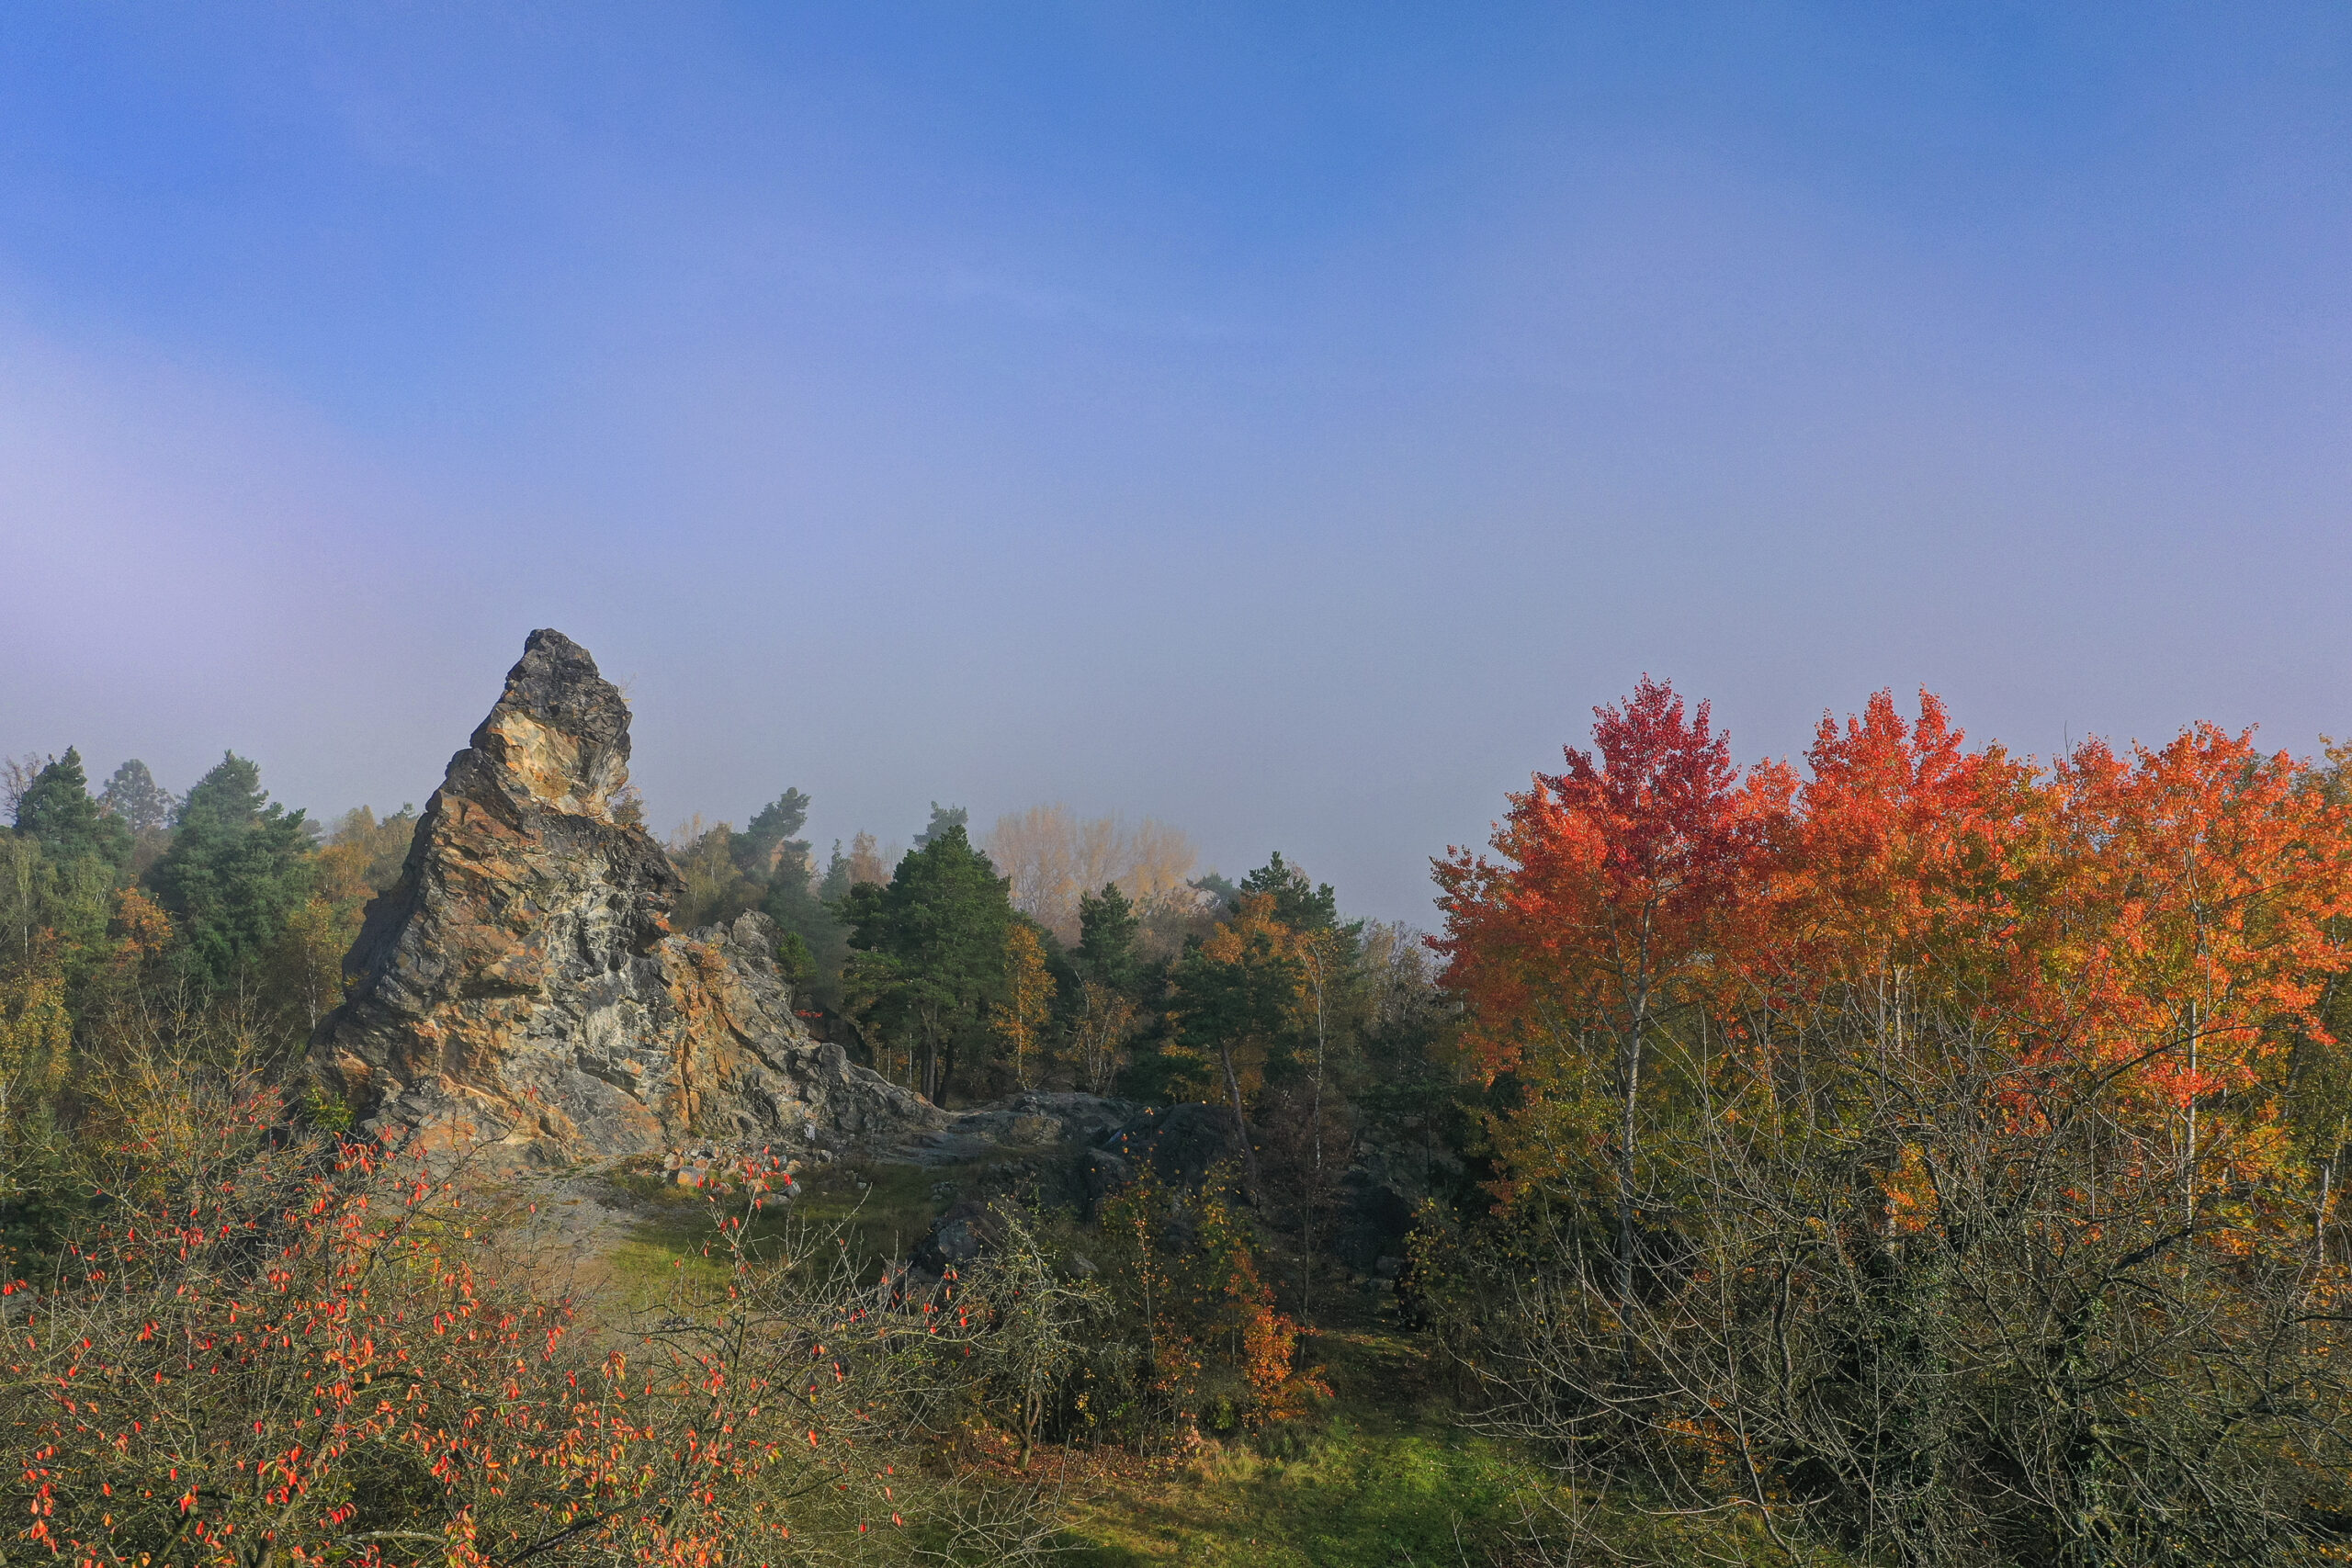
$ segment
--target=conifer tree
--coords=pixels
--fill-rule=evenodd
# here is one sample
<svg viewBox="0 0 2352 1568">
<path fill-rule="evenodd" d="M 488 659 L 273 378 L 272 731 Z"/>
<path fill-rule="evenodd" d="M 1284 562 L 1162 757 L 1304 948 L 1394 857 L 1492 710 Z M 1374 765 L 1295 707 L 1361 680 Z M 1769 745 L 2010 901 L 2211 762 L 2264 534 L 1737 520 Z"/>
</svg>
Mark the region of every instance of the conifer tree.
<svg viewBox="0 0 2352 1568">
<path fill-rule="evenodd" d="M 921 1090 L 939 1102 L 951 1091 L 959 1064 L 970 1066 L 970 1054 L 986 1046 L 983 1020 L 1004 986 L 1006 931 L 1012 918 L 1007 888 L 987 856 L 971 846 L 962 823 L 938 824 L 924 844 L 905 855 L 888 884 L 860 883 L 844 903 L 854 955 L 843 978 L 853 1010 L 910 1054 L 922 1053 Z"/>
<path fill-rule="evenodd" d="M 1080 900 L 1080 938 L 1073 955 L 1083 978 L 1132 997 L 1142 971 L 1136 943 L 1142 920 L 1116 883 L 1108 883 L 1096 894 L 1081 894 Z"/>
<path fill-rule="evenodd" d="M 107 813 L 88 793 L 86 776 L 77 750 L 70 747 L 64 754 L 43 768 L 19 801 L 16 819 L 17 830 L 39 841 L 51 859 L 62 864 L 93 859 L 118 870 L 130 859 L 131 830 L 122 820 Z"/>
<path fill-rule="evenodd" d="M 303 813 L 268 803 L 255 763 L 229 752 L 189 793 L 178 814 L 173 845 L 148 872 L 149 882 L 181 935 L 183 959 L 193 979 L 224 987 L 261 961 L 309 893 L 312 871 L 311 831 Z"/>
<path fill-rule="evenodd" d="M 795 874 L 805 884 L 810 869 L 811 846 L 795 837 L 805 823 L 811 798 L 795 787 L 755 813 L 743 831 L 731 837 L 729 849 L 745 873 L 765 882 Z"/>
<path fill-rule="evenodd" d="M 1272 918 L 1296 932 L 1335 929 L 1338 925 L 1336 894 L 1330 884 L 1314 885 L 1302 868 L 1287 861 L 1279 851 L 1274 851 L 1266 865 L 1246 875 L 1233 897 L 1236 908 L 1248 896 L 1262 894 L 1272 897 Z"/>
<path fill-rule="evenodd" d="M 110 777 L 100 796 L 101 803 L 136 834 L 157 831 L 166 827 L 175 805 L 172 795 L 158 784 L 147 764 L 136 758 L 123 761 Z"/>
<path fill-rule="evenodd" d="M 919 850 L 926 847 L 936 839 L 944 836 L 951 829 L 968 832 L 968 809 L 961 807 L 944 807 L 934 800 L 932 804 L 932 815 L 924 831 L 915 836 L 914 846 Z"/>
</svg>

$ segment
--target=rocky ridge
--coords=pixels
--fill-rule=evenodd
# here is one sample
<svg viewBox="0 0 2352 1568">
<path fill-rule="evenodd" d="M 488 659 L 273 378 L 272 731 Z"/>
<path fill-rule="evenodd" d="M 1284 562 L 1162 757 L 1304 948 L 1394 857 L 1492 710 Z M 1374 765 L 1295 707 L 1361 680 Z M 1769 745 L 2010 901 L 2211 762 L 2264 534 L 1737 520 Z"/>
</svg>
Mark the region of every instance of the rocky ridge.
<svg viewBox="0 0 2352 1568">
<path fill-rule="evenodd" d="M 664 1151 L 690 1139 L 826 1150 L 906 1144 L 948 1128 L 946 1114 L 810 1037 L 774 963 L 777 929 L 762 914 L 680 935 L 669 928 L 683 886 L 662 849 L 640 827 L 616 814 L 628 778 L 629 710 L 584 650 L 558 631 L 533 632 L 499 699 L 426 807 L 398 885 L 371 903 L 346 965 L 347 1000 L 321 1022 L 311 1049 L 316 1076 L 351 1104 L 369 1132 L 422 1138 L 427 1150 L 494 1167 L 552 1168 Z"/>
</svg>

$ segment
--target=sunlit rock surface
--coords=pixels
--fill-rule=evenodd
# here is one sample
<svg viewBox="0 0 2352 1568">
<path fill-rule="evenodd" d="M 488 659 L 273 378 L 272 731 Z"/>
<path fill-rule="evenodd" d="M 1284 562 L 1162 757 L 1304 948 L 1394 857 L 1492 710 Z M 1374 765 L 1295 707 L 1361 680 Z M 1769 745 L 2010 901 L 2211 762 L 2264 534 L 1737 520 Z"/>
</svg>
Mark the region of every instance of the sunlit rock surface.
<svg viewBox="0 0 2352 1568">
<path fill-rule="evenodd" d="M 746 914 L 729 926 L 673 935 L 668 922 L 683 886 L 662 851 L 640 827 L 616 818 L 629 753 L 628 705 L 584 650 L 557 631 L 534 631 L 500 698 L 427 806 L 398 886 L 372 903 L 347 964 L 348 1000 L 322 1022 L 312 1043 L 312 1066 L 376 1133 L 422 1135 L 435 1151 L 494 1165 L 565 1165 L 662 1151 L 689 1137 L 823 1147 L 900 1143 L 945 1125 L 944 1113 L 809 1036 L 773 962 L 777 931 L 763 915 Z"/>
</svg>

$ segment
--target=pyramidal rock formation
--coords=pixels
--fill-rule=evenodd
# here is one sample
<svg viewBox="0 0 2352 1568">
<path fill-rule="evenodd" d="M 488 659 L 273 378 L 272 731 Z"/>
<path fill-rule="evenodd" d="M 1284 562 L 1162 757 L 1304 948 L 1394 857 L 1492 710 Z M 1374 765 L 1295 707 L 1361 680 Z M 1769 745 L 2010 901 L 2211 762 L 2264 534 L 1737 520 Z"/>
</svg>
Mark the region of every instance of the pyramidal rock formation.
<svg viewBox="0 0 2352 1568">
<path fill-rule="evenodd" d="M 552 629 L 532 632 L 497 701 L 426 807 L 398 885 L 370 904 L 346 965 L 347 1000 L 322 1021 L 311 1047 L 313 1069 L 377 1134 L 424 1139 L 427 1149 L 498 1167 L 556 1167 L 659 1152 L 687 1141 L 786 1141 L 793 1148 L 904 1140 L 946 1122 L 934 1107 L 810 1038 L 774 964 L 777 928 L 759 913 L 684 935 L 669 928 L 683 885 L 660 846 L 639 827 L 615 816 L 627 782 L 629 714 L 624 699 L 581 647 Z"/>
</svg>

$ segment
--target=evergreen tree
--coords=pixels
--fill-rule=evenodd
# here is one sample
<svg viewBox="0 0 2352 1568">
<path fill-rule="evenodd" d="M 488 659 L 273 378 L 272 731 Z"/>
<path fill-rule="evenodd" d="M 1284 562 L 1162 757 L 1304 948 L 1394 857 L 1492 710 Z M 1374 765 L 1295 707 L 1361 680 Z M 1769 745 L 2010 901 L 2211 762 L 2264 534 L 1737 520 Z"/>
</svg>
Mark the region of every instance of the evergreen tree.
<svg viewBox="0 0 2352 1568">
<path fill-rule="evenodd" d="M 37 840 L 52 861 L 63 866 L 83 861 L 96 861 L 117 871 L 130 859 L 131 830 L 121 819 L 107 813 L 88 793 L 86 776 L 77 750 L 69 747 L 63 757 L 51 761 L 40 771 L 19 801 L 16 819 L 17 831 Z"/>
<path fill-rule="evenodd" d="M 1273 919 L 1295 931 L 1335 931 L 1339 925 L 1335 891 L 1330 884 L 1314 885 L 1301 868 L 1286 861 L 1279 850 L 1272 852 L 1267 864 L 1246 875 L 1232 900 L 1238 908 L 1241 898 L 1259 894 L 1272 896 Z"/>
<path fill-rule="evenodd" d="M 818 888 L 820 897 L 829 908 L 839 910 L 844 906 L 854 885 L 852 860 L 843 851 L 841 841 L 837 839 L 833 843 L 830 859 Z"/>
<path fill-rule="evenodd" d="M 907 853 L 889 884 L 859 883 L 843 903 L 854 951 L 843 982 L 854 1012 L 912 1055 L 921 1053 L 921 1089 L 937 1103 L 951 1093 L 959 1065 L 968 1066 L 986 1047 L 985 1014 L 1004 988 L 1006 931 L 1012 918 L 1007 887 L 986 855 L 972 847 L 961 822 L 939 822 L 922 848 Z"/>
<path fill-rule="evenodd" d="M 767 891 L 762 908 L 784 931 L 786 943 L 797 945 L 799 957 L 789 961 L 805 966 L 807 973 L 797 982 L 819 1005 L 838 1011 L 842 1001 L 839 978 L 849 955 L 848 929 L 836 905 L 827 900 L 812 883 L 805 859 L 776 878 Z M 842 892 L 848 892 L 844 875 Z"/>
<path fill-rule="evenodd" d="M 810 987 L 818 978 L 816 962 L 807 943 L 798 932 L 786 931 L 777 943 L 776 961 L 779 972 L 786 983 L 797 988 Z"/>
<path fill-rule="evenodd" d="M 1096 894 L 1080 895 L 1080 941 L 1072 955 L 1080 976 L 1129 997 L 1136 996 L 1143 967 L 1136 946 L 1142 919 L 1116 883 L 1108 883 Z"/>
<path fill-rule="evenodd" d="M 795 787 L 754 814 L 746 829 L 730 840 L 729 850 L 745 874 L 764 882 L 795 874 L 805 884 L 811 871 L 811 845 L 794 837 L 805 823 L 811 798 Z"/>
<path fill-rule="evenodd" d="M 1254 1194 L 1261 1174 L 1249 1118 L 1249 1103 L 1263 1088 L 1296 1075 L 1295 1024 L 1304 976 L 1296 953 L 1295 933 L 1274 916 L 1274 897 L 1262 892 L 1245 894 L 1240 910 L 1203 942 L 1193 945 L 1170 968 L 1168 1001 L 1176 1046 L 1197 1061 L 1219 1066 L 1241 1150 L 1245 1176 Z M 1180 1055 L 1162 1061 L 1171 1082 L 1184 1077 Z"/>
<path fill-rule="evenodd" d="M 175 807 L 174 797 L 158 784 L 145 762 L 132 758 L 122 762 L 109 778 L 99 799 L 108 811 L 124 822 L 134 834 L 158 831 L 166 826 Z"/>
<path fill-rule="evenodd" d="M 916 836 L 913 841 L 916 850 L 920 851 L 952 829 L 968 832 L 968 809 L 961 807 L 943 807 L 934 800 L 932 804 L 932 814 L 925 830 Z"/>
<path fill-rule="evenodd" d="M 313 868 L 310 829 L 303 813 L 268 803 L 255 763 L 230 753 L 190 790 L 177 815 L 174 842 L 147 874 L 160 903 L 175 917 L 183 959 L 193 979 L 224 988 L 258 964 L 309 894 Z"/>
<path fill-rule="evenodd" d="M 1238 913 L 1239 908 L 1239 891 L 1231 881 L 1212 870 L 1190 881 L 1186 885 L 1197 892 L 1207 895 L 1214 900 L 1216 913 L 1221 916 Z"/>
</svg>

